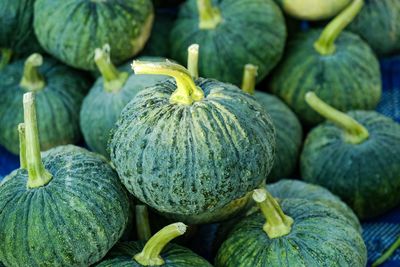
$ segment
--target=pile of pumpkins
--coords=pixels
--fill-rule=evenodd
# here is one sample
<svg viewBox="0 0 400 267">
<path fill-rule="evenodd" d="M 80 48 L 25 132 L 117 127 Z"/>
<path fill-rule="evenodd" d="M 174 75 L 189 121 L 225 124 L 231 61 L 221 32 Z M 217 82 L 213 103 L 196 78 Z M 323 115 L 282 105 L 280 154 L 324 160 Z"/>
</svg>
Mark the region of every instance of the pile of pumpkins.
<svg viewBox="0 0 400 267">
<path fill-rule="evenodd" d="M 0 186 L 0 266 L 212 266 L 210 262 L 173 240 L 186 233 L 190 236 L 193 225 L 219 223 L 213 264 L 218 267 L 289 266 L 365 266 L 368 261 L 360 221 L 381 215 L 400 204 L 400 124 L 374 111 L 381 97 L 381 75 L 377 57 L 400 53 L 400 2 L 396 0 L 265 0 L 110 1 L 106 0 L 6 0 L 0 3 L 0 145 L 20 157 L 20 167 L 5 177 Z M 301 31 L 297 19 L 310 20 L 331 19 L 324 28 Z M 154 12 L 155 7 L 178 7 L 178 16 L 171 10 Z M 296 175 L 297 166 L 303 181 L 286 179 Z M 83 138 L 88 149 L 76 145 Z"/>
</svg>

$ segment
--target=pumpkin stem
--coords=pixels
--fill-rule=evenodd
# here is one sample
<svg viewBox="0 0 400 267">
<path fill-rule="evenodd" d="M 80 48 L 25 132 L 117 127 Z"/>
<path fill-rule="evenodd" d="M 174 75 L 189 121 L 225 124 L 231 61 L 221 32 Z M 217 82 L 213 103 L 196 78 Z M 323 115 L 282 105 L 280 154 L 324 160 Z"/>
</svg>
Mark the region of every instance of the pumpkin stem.
<svg viewBox="0 0 400 267">
<path fill-rule="evenodd" d="M 37 188 L 43 186 L 47 184 L 52 180 L 52 176 L 45 168 L 41 159 L 39 139 L 38 132 L 36 112 L 35 101 L 35 96 L 32 92 L 28 92 L 23 95 L 24 119 L 25 127 L 26 149 L 26 154 L 28 174 L 28 188 Z"/>
<path fill-rule="evenodd" d="M 135 208 L 136 224 L 137 232 L 139 240 L 146 241 L 151 238 L 151 231 L 150 227 L 148 214 L 148 210 L 146 205 L 136 205 Z"/>
<path fill-rule="evenodd" d="M 250 64 L 246 64 L 244 70 L 242 83 L 242 87 L 241 87 L 243 91 L 251 95 L 254 95 L 255 92 L 256 78 L 258 74 L 257 71 L 258 71 L 258 67 L 254 65 Z"/>
<path fill-rule="evenodd" d="M 269 192 L 265 189 L 256 189 L 253 193 L 253 200 L 257 203 L 266 219 L 266 223 L 264 224 L 263 229 L 271 239 L 281 237 L 286 235 L 290 233 L 294 220 L 290 217 L 284 214 L 281 208 L 278 203 Z"/>
<path fill-rule="evenodd" d="M 182 235 L 186 232 L 187 226 L 184 224 L 179 222 L 179 223 L 170 224 L 159 231 L 147 241 L 142 251 L 134 256 L 134 259 L 140 264 L 144 266 L 162 265 L 166 262 L 159 256 L 164 247 L 172 240 L 177 237 Z"/>
<path fill-rule="evenodd" d="M 25 89 L 29 91 L 38 91 L 44 88 L 45 87 L 45 83 L 44 79 L 40 73 L 39 73 L 38 69 L 43 63 L 43 58 L 40 54 L 36 53 L 35 53 L 31 55 L 30 55 L 25 62 L 23 73 L 23 76 L 20 83 L 20 86 Z"/>
<path fill-rule="evenodd" d="M 393 253 L 399 248 L 400 248 L 400 236 L 389 248 L 384 254 L 375 261 L 372 265 L 372 267 L 376 267 L 382 264 L 383 263 L 392 256 Z"/>
<path fill-rule="evenodd" d="M 197 4 L 199 15 L 199 28 L 204 30 L 211 29 L 215 29 L 220 22 L 222 21 L 222 17 L 219 9 L 218 8 L 213 6 L 212 4 L 212 0 L 197 0 Z"/>
<path fill-rule="evenodd" d="M 170 98 L 170 102 L 176 104 L 191 105 L 195 101 L 201 101 L 204 97 L 204 92 L 198 87 L 196 85 L 187 69 L 178 64 L 169 61 L 156 63 L 152 62 L 133 61 L 132 67 L 136 74 L 149 74 L 164 75 L 172 77 L 176 79 L 177 89 L 173 93 Z"/>
<path fill-rule="evenodd" d="M 340 34 L 353 20 L 360 11 L 364 4 L 364 0 L 353 0 L 353 2 L 347 7 L 328 24 L 323 31 L 318 40 L 314 43 L 314 47 L 319 54 L 323 55 L 330 55 L 334 53 L 336 49 L 334 42 Z"/>
<path fill-rule="evenodd" d="M 4 68 L 4 67 L 8 65 L 11 60 L 12 55 L 12 51 L 11 49 L 3 48 L 1 50 L 1 57 L 0 66 L 0 70 Z"/>
<path fill-rule="evenodd" d="M 189 72 L 194 79 L 198 79 L 199 77 L 198 68 L 199 50 L 199 45 L 197 44 L 193 44 L 188 47 L 188 64 L 187 62 L 188 70 Z"/>
<path fill-rule="evenodd" d="M 97 66 L 102 75 L 104 82 L 104 89 L 108 92 L 118 92 L 122 88 L 129 76 L 128 72 L 119 72 L 111 61 L 110 56 L 110 47 L 107 43 L 102 49 L 99 48 L 95 49 L 95 57 L 94 59 Z"/>
<path fill-rule="evenodd" d="M 305 96 L 306 101 L 310 107 L 328 120 L 334 123 L 345 131 L 345 138 L 346 142 L 353 144 L 359 144 L 365 141 L 369 136 L 368 130 L 354 119 L 348 115 L 334 108 L 326 103 L 322 100 L 313 92 L 308 92 Z"/>
<path fill-rule="evenodd" d="M 20 167 L 21 169 L 25 169 L 27 168 L 26 151 L 26 146 L 25 129 L 25 125 L 24 123 L 20 123 L 18 126 L 19 138 L 19 147 L 20 151 L 19 155 L 20 159 Z"/>
</svg>

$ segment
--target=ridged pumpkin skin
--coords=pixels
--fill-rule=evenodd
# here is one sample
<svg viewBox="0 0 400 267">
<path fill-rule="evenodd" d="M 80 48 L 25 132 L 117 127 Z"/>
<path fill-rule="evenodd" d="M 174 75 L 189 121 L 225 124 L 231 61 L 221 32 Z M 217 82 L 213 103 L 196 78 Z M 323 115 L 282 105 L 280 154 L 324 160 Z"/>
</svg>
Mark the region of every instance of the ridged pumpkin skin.
<svg viewBox="0 0 400 267">
<path fill-rule="evenodd" d="M 44 78 L 46 85 L 42 90 L 36 92 L 38 124 L 40 139 L 40 146 L 43 151 L 59 145 L 69 144 L 77 142 L 81 136 L 79 126 L 79 112 L 84 95 L 90 85 L 86 78 L 81 73 L 66 66 L 50 58 L 45 57 L 39 71 Z M 12 153 L 17 154 L 19 150 L 18 131 L 16 130 L 19 123 L 23 121 L 23 103 L 22 105 L 23 94 L 28 91 L 20 86 L 24 65 L 24 60 L 19 60 L 9 65 L 0 72 L 0 144 Z"/>
<path fill-rule="evenodd" d="M 171 57 L 181 63 L 186 63 L 188 46 L 194 43 L 199 44 L 201 57 L 199 61 L 199 72 L 203 77 L 214 78 L 220 81 L 240 85 L 244 65 L 250 63 L 258 66 L 258 81 L 262 80 L 280 60 L 284 49 L 286 37 L 286 28 L 283 16 L 278 6 L 271 0 L 225 0 L 213 1 L 216 7 L 221 11 L 222 21 L 215 29 L 204 30 L 199 28 L 199 14 L 195 0 L 190 0 L 182 5 L 176 22 L 170 36 L 171 48 Z"/>
<path fill-rule="evenodd" d="M 215 267 L 261 267 L 267 266 L 304 267 L 315 267 L 320 266 L 341 267 L 345 266 L 360 267 L 366 266 L 367 260 L 367 252 L 361 234 L 350 225 L 343 215 L 336 210 L 323 204 L 301 199 L 286 199 L 281 202 L 281 206 L 285 214 L 293 218 L 294 222 L 291 232 L 286 236 L 270 239 L 263 229 L 265 218 L 261 213 L 256 213 L 244 219 L 237 224 L 221 247 L 216 258 Z"/>
<path fill-rule="evenodd" d="M 271 85 L 272 92 L 277 95 L 289 105 L 302 121 L 309 125 L 314 125 L 322 121 L 322 117 L 310 108 L 304 100 L 305 94 L 310 91 L 314 92 L 327 103 L 342 111 L 357 109 L 374 109 L 381 98 L 381 83 L 379 63 L 369 46 L 357 36 L 348 32 L 342 32 L 336 41 L 336 53 L 326 56 L 320 55 L 312 46 L 322 32 L 318 29 L 306 33 L 300 34 L 290 42 L 285 57 L 281 62 L 272 76 Z"/>
<path fill-rule="evenodd" d="M 128 242 L 118 243 L 111 251 L 108 255 L 106 259 L 95 266 L 97 267 L 140 267 L 144 266 L 140 264 L 133 259 L 133 256 L 141 252 L 145 244 L 144 242 L 139 241 L 135 242 Z M 163 250 L 160 255 L 166 263 L 160 266 L 167 267 L 213 267 L 207 261 L 190 250 L 181 246 L 174 244 L 168 244 Z"/>
<path fill-rule="evenodd" d="M 45 186 L 34 189 L 27 189 L 28 172 L 22 168 L 13 172 L 8 176 L 0 187 L 0 222 L 2 226 L 0 230 L 0 260 L 9 267 L 30 266 L 88 266 L 100 260 L 117 241 L 125 229 L 128 219 L 129 204 L 126 191 L 120 183 L 117 175 L 103 158 L 84 149 L 73 146 L 64 146 L 50 150 L 43 155 L 43 162 L 47 170 L 53 175 L 53 179 Z"/>
<path fill-rule="evenodd" d="M 109 144 L 111 159 L 127 189 L 140 200 L 161 212 L 192 216 L 215 210 L 224 206 L 258 186 L 271 170 L 273 163 L 275 146 L 274 129 L 269 117 L 255 100 L 233 85 L 201 78 L 196 80 L 196 85 L 204 91 L 205 98 L 190 105 L 171 104 L 169 98 L 176 88 L 175 81 L 168 80 L 138 94 L 123 110 Z"/>
<path fill-rule="evenodd" d="M 309 182 L 321 185 L 342 198 L 355 212 L 361 219 L 369 218 L 383 214 L 400 203 L 400 160 L 400 125 L 388 118 L 375 112 L 357 111 L 347 113 L 369 130 L 370 137 L 362 143 L 357 145 L 346 143 L 343 138 L 343 131 L 331 123 L 325 123 L 312 130 L 307 137 L 301 156 L 301 171 L 303 179 Z"/>
<path fill-rule="evenodd" d="M 396 0 L 366 0 L 363 8 L 360 13 L 350 25 L 349 30 L 361 36 L 373 49 L 378 55 L 390 55 L 400 51 L 400 1 Z"/>
<path fill-rule="evenodd" d="M 108 43 L 113 50 L 111 59 L 115 64 L 119 64 L 138 53 L 143 47 L 150 34 L 154 15 L 151 0 L 94 0 L 90 1 L 74 0 L 36 0 L 35 7 L 34 29 L 40 43 L 47 52 L 67 64 L 74 67 L 86 70 L 95 70 L 96 68 L 93 58 L 95 49 Z"/>
</svg>

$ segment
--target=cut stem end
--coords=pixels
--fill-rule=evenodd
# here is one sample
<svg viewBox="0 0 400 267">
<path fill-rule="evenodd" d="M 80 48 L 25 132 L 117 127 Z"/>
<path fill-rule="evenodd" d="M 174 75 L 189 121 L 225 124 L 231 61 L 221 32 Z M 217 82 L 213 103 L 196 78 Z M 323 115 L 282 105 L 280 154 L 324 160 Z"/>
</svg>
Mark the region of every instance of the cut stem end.
<svg viewBox="0 0 400 267">
<path fill-rule="evenodd" d="M 199 45 L 197 44 L 193 44 L 188 47 L 188 62 L 187 64 L 188 70 L 191 75 L 194 79 L 197 79 L 199 76 L 198 69 L 199 51 Z"/>
<path fill-rule="evenodd" d="M 29 91 L 37 91 L 41 90 L 45 87 L 45 83 L 44 79 L 41 74 L 40 74 L 38 69 L 43 63 L 43 58 L 39 53 L 35 53 L 30 56 L 29 56 L 25 62 L 23 73 L 23 76 L 20 83 L 20 86 L 25 89 Z"/>
<path fill-rule="evenodd" d="M 256 83 L 256 78 L 258 74 L 257 71 L 258 71 L 258 67 L 254 65 L 250 64 L 246 64 L 244 70 L 242 85 L 242 90 L 247 93 L 254 96 Z"/>
<path fill-rule="evenodd" d="M 221 12 L 218 8 L 213 6 L 211 0 L 197 0 L 197 4 L 199 15 L 199 28 L 205 30 L 215 29 L 222 20 Z"/>
</svg>

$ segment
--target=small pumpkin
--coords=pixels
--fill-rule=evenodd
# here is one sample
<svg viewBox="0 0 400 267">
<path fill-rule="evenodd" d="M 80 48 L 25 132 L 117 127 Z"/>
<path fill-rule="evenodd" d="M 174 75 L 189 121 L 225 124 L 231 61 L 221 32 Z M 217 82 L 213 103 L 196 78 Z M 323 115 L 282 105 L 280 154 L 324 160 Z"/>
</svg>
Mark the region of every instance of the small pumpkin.
<svg viewBox="0 0 400 267">
<path fill-rule="evenodd" d="M 367 252 L 361 234 L 349 224 L 342 214 L 335 209 L 321 203 L 299 199 L 285 199 L 278 203 L 266 189 L 257 189 L 253 195 L 253 199 L 257 202 L 262 211 L 245 218 L 235 226 L 219 250 L 215 262 L 216 267 L 243 267 L 282 266 L 344 266 L 365 267 L 367 262 Z"/>
<path fill-rule="evenodd" d="M 178 17 L 170 36 L 171 48 L 171 57 L 181 63 L 186 61 L 185 48 L 194 43 L 200 44 L 202 57 L 199 63 L 199 70 L 203 77 L 214 78 L 220 81 L 240 85 L 243 66 L 248 63 L 259 66 L 259 75 L 257 81 L 261 81 L 279 61 L 284 49 L 286 37 L 286 28 L 283 16 L 278 6 L 271 0 L 223 0 L 219 1 L 205 0 L 188 0 L 181 6 Z"/>
<path fill-rule="evenodd" d="M 100 260 L 120 238 L 127 224 L 129 207 L 128 196 L 117 175 L 103 157 L 74 146 L 62 146 L 49 150 L 41 156 L 40 149 L 35 104 L 33 92 L 24 94 L 24 114 L 26 145 L 26 151 L 22 151 L 26 156 L 26 168 L 19 168 L 7 176 L 0 187 L 0 221 L 2 226 L 0 230 L 0 261 L 9 267 L 26 266 L 88 266 Z"/>
<path fill-rule="evenodd" d="M 43 150 L 47 150 L 55 146 L 74 143 L 80 139 L 79 118 L 79 110 L 85 93 L 89 87 L 89 83 L 81 73 L 66 66 L 48 57 L 43 58 L 40 54 L 33 54 L 24 61 L 20 60 L 9 65 L 0 72 L 0 93 L 2 97 L 0 99 L 0 144 L 7 148 L 11 153 L 18 154 L 18 134 L 16 130 L 18 125 L 23 119 L 23 107 L 21 101 L 23 94 L 27 92 L 35 92 L 37 97 L 38 107 L 39 132 L 41 136 L 40 145 Z"/>
<path fill-rule="evenodd" d="M 40 43 L 45 50 L 56 58 L 71 66 L 86 70 L 96 70 L 93 54 L 96 48 L 108 43 L 113 48 L 112 61 L 117 65 L 132 57 L 142 50 L 150 34 L 154 16 L 152 3 L 151 0 L 137 0 L 115 1 L 93 0 L 89 1 L 69 0 L 36 0 L 34 8 L 34 29 L 37 37 Z"/>
<path fill-rule="evenodd" d="M 288 104 L 304 123 L 311 125 L 315 125 L 324 119 L 320 116 L 307 105 L 304 99 L 305 94 L 309 91 L 315 91 L 320 97 L 339 110 L 346 111 L 356 109 L 374 109 L 380 100 L 382 90 L 379 63 L 371 48 L 357 36 L 348 32 L 342 32 L 343 28 L 356 16 L 363 6 L 363 0 L 354 0 L 348 7 L 326 26 L 323 31 L 315 30 L 300 34 L 289 43 L 285 57 L 275 71 L 270 84 L 273 93 L 277 95 Z"/>
<path fill-rule="evenodd" d="M 400 197 L 398 193 L 400 189 L 400 125 L 392 120 L 374 111 L 352 111 L 346 114 L 338 111 L 326 104 L 313 93 L 307 93 L 306 99 L 310 106 L 330 121 L 322 124 L 313 129 L 307 136 L 301 156 L 301 173 L 304 180 L 313 183 L 321 185 L 342 198 L 355 212 L 361 219 L 371 218 L 382 214 L 400 204 Z"/>
</svg>

